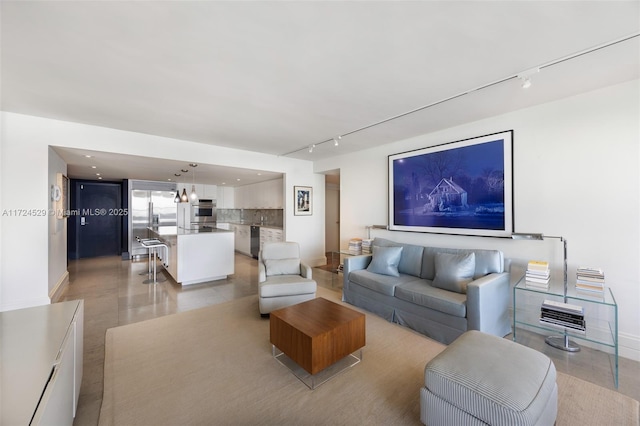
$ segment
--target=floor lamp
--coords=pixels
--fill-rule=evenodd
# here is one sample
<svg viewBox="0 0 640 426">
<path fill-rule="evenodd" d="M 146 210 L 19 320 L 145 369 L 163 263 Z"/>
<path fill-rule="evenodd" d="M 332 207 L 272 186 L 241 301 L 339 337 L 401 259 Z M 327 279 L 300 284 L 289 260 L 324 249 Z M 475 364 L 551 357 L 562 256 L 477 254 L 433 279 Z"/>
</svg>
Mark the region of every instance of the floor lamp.
<svg viewBox="0 0 640 426">
<path fill-rule="evenodd" d="M 567 265 L 567 240 L 561 236 L 546 236 L 540 233 L 512 233 L 512 239 L 521 240 L 542 240 L 549 238 L 559 239 L 563 244 L 563 302 L 567 303 L 568 270 Z M 570 352 L 575 352 L 580 351 L 580 347 L 575 342 L 571 341 L 565 329 L 563 335 L 557 336 L 547 336 L 544 341 L 551 346 L 556 348 Z"/>
</svg>

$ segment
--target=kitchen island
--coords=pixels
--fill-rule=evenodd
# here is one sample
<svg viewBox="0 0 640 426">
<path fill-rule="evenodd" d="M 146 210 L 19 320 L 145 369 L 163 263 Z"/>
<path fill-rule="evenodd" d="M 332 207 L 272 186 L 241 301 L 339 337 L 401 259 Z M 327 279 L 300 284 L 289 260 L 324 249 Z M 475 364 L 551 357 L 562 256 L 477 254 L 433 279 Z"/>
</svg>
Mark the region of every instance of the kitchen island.
<svg viewBox="0 0 640 426">
<path fill-rule="evenodd" d="M 227 276 L 234 273 L 234 232 L 225 229 L 209 228 L 197 230 L 185 229 L 174 226 L 149 227 L 151 236 L 164 242 L 168 247 L 168 265 L 166 269 L 175 281 L 183 285 L 188 285 L 227 278 Z M 162 250 L 158 253 L 162 256 Z"/>
</svg>

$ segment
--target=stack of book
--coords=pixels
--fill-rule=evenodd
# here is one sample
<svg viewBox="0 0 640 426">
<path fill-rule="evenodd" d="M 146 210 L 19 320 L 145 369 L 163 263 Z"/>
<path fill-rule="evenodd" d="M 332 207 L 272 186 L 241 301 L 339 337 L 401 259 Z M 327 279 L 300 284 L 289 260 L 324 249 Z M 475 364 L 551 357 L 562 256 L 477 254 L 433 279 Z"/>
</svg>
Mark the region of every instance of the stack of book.
<svg viewBox="0 0 640 426">
<path fill-rule="evenodd" d="M 372 252 L 372 245 L 373 239 L 363 239 L 362 242 L 362 253 L 365 254 L 371 254 Z"/>
<path fill-rule="evenodd" d="M 577 271 L 576 290 L 582 291 L 586 293 L 597 295 L 604 295 L 604 287 L 605 283 L 604 274 L 601 268 L 579 267 Z"/>
<path fill-rule="evenodd" d="M 546 325 L 569 329 L 575 331 L 582 333 L 586 333 L 586 323 L 584 317 L 584 311 L 583 307 L 555 301 L 548 300 L 544 300 L 541 308 L 540 323 Z"/>
<path fill-rule="evenodd" d="M 362 253 L 362 239 L 360 238 L 351 238 L 349 242 L 348 250 L 350 254 L 355 255 L 361 255 Z"/>
<path fill-rule="evenodd" d="M 525 277 L 526 286 L 547 289 L 549 288 L 550 274 L 549 266 L 548 262 L 544 261 L 540 261 L 530 260 L 528 264 Z"/>
</svg>

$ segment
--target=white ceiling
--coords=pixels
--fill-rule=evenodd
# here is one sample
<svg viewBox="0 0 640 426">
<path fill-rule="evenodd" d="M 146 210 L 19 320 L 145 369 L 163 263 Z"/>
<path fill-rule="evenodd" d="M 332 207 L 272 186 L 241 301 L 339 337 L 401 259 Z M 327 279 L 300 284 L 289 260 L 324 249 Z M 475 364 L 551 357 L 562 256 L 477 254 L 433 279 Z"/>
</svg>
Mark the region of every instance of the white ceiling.
<svg viewBox="0 0 640 426">
<path fill-rule="evenodd" d="M 93 1 L 59 2 L 1 1 L 1 110 L 310 160 L 352 152 L 640 77 L 640 1 L 331 1 L 263 1 L 259 2 L 205 1 Z M 154 180 L 159 169 L 167 176 L 185 165 L 136 157 L 126 158 L 105 158 L 110 174 Z M 68 164 L 70 177 L 88 177 L 81 151 L 58 150 Z M 541 66 L 530 89 L 522 90 L 517 74 Z M 469 92 L 462 96 L 365 130 L 350 133 L 401 114 Z M 556 64 L 563 58 L 631 35 L 629 40 Z M 235 180 L 234 172 L 257 176 L 257 171 L 219 169 L 220 179 Z M 338 148 L 323 142 L 344 135 Z M 501 80 L 506 80 L 478 91 L 473 90 Z M 319 144 L 311 154 L 306 147 Z"/>
</svg>

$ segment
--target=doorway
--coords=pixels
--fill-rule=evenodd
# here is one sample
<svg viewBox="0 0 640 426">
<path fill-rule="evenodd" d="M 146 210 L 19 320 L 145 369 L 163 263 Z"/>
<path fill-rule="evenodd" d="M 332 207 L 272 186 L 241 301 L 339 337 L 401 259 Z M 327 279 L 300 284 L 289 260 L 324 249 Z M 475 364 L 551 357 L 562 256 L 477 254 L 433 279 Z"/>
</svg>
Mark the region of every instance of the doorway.
<svg viewBox="0 0 640 426">
<path fill-rule="evenodd" d="M 70 216 L 71 222 L 68 228 L 68 240 L 69 244 L 68 257 L 72 259 L 87 258 L 116 255 L 120 255 L 122 246 L 122 221 L 126 216 L 126 212 L 122 207 L 122 185 L 118 183 L 83 181 L 72 181 L 71 188 L 71 203 L 74 214 Z"/>
<path fill-rule="evenodd" d="M 325 176 L 325 250 L 327 253 L 327 260 L 331 262 L 331 251 L 340 251 L 340 178 L 339 171 L 335 171 Z"/>
</svg>

